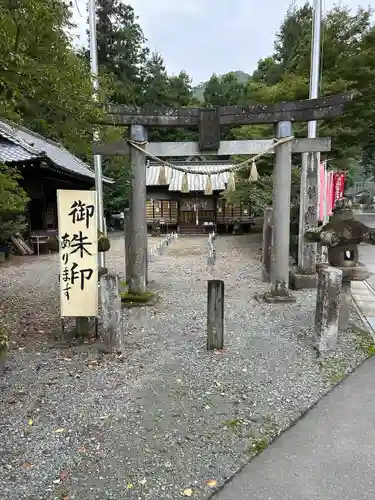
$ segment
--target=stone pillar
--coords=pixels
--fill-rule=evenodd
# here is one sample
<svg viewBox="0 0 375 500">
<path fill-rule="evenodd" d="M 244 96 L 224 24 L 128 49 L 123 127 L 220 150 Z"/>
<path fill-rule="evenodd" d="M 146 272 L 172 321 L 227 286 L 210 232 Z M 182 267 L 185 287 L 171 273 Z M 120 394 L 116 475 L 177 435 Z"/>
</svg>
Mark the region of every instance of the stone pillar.
<svg viewBox="0 0 375 500">
<path fill-rule="evenodd" d="M 272 207 L 267 207 L 264 211 L 263 235 L 262 244 L 262 274 L 261 278 L 263 282 L 270 282 L 271 276 L 271 268 L 272 248 L 273 226 L 273 211 Z"/>
<path fill-rule="evenodd" d="M 128 279 L 131 268 L 131 265 L 129 265 L 130 259 L 130 254 L 131 250 L 130 245 L 130 237 L 131 233 L 130 220 L 129 208 L 125 208 L 124 211 L 124 232 L 125 254 L 125 282 L 128 283 Z"/>
<path fill-rule="evenodd" d="M 302 173 L 302 178 L 300 196 L 301 198 L 300 209 L 298 267 L 305 274 L 316 274 L 316 266 L 317 244 L 304 241 L 304 233 L 308 230 L 318 226 L 318 198 L 319 188 L 318 184 L 319 176 L 319 155 L 311 153 L 304 153 L 302 156 L 302 169 L 305 170 L 305 174 Z"/>
<path fill-rule="evenodd" d="M 147 233 L 146 208 L 146 162 L 145 155 L 136 149 L 131 147 L 132 183 L 129 204 L 129 210 L 127 254 L 127 280 L 129 287 L 129 293 L 140 294 L 146 292 L 147 282 L 147 253 L 146 249 Z M 142 142 L 147 141 L 147 133 L 146 128 L 142 125 L 131 125 L 130 130 L 130 139 L 137 142 L 142 148 Z"/>
<path fill-rule="evenodd" d="M 318 225 L 318 197 L 319 155 L 311 153 L 303 153 L 302 158 L 300 200 L 299 232 L 298 243 L 298 268 L 290 275 L 292 289 L 314 288 L 316 283 L 317 243 L 305 242 L 304 235 L 306 231 Z"/>
<path fill-rule="evenodd" d="M 291 295 L 289 291 L 289 250 L 290 228 L 290 210 L 291 188 L 291 141 L 282 144 L 276 147 L 273 180 L 273 242 L 271 272 L 271 291 L 265 295 L 265 300 L 269 302 L 291 302 L 296 300 Z M 292 135 L 292 125 L 290 121 L 284 121 L 277 124 L 276 134 L 277 138 L 287 137 Z"/>
<path fill-rule="evenodd" d="M 344 279 L 342 283 L 340 299 L 340 308 L 338 326 L 340 331 L 345 331 L 349 326 L 351 308 L 352 304 L 351 285 L 351 281 Z"/>
<path fill-rule="evenodd" d="M 326 267 L 319 270 L 318 277 L 318 281 L 315 318 L 315 332 L 316 346 L 319 352 L 323 354 L 328 351 L 336 349 L 339 325 L 340 297 L 342 282 L 342 271 L 333 267 Z"/>
<path fill-rule="evenodd" d="M 124 346 L 124 334 L 121 322 L 121 300 L 117 275 L 108 274 L 101 277 L 100 281 L 102 304 L 101 313 L 102 311 L 102 318 L 103 332 L 102 334 L 105 347 L 108 352 L 121 351 Z"/>
<path fill-rule="evenodd" d="M 147 220 L 147 216 L 146 219 L 146 227 L 145 236 L 146 240 L 145 244 L 146 262 L 146 287 L 149 282 L 148 277 L 148 267 L 149 262 L 148 249 L 148 237 Z"/>
</svg>

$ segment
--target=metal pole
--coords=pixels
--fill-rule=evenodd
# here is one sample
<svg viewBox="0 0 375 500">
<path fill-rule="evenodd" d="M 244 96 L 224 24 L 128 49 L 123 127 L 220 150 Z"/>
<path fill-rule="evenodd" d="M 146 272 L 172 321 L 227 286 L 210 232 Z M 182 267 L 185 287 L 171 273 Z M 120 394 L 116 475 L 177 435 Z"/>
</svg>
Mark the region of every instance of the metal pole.
<svg viewBox="0 0 375 500">
<path fill-rule="evenodd" d="M 88 0 L 89 28 L 90 54 L 90 64 L 93 82 L 93 98 L 95 102 L 98 98 L 99 81 L 98 83 L 98 65 L 97 48 L 96 25 L 96 4 L 95 0 Z M 95 187 L 97 194 L 98 227 L 98 229 L 101 233 L 106 234 L 106 229 L 104 219 L 103 196 L 102 167 L 102 159 L 100 155 L 94 155 L 95 183 Z M 98 252 L 98 256 L 99 266 L 105 267 L 105 252 Z M 99 140 L 99 133 L 96 129 L 93 134 L 93 138 L 94 142 Z"/>
<path fill-rule="evenodd" d="M 312 34 L 311 57 L 310 76 L 309 99 L 318 99 L 320 78 L 320 53 L 321 33 L 322 11 L 322 0 L 315 0 L 314 5 L 314 16 Z M 317 134 L 317 121 L 312 121 L 308 123 L 308 138 L 316 138 Z"/>
<path fill-rule="evenodd" d="M 319 190 L 320 188 L 319 175 L 320 153 L 302 153 L 301 176 L 300 203 L 299 235 L 298 256 L 298 268 L 306 274 L 315 274 L 315 269 L 317 253 L 317 245 L 314 243 L 308 243 L 304 241 L 304 234 L 306 230 L 317 225 L 319 216 Z M 320 53 L 322 10 L 322 0 L 314 0 L 314 16 L 312 28 L 311 59 L 310 72 L 309 99 L 318 99 L 320 78 Z M 317 121 L 312 121 L 308 123 L 308 138 L 317 138 Z"/>
</svg>

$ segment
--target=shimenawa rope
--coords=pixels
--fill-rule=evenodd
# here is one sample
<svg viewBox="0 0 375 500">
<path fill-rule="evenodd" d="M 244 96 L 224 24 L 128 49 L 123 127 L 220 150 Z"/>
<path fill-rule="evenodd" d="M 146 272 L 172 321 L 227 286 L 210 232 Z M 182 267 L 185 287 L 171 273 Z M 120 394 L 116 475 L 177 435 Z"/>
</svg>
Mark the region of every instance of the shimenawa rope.
<svg viewBox="0 0 375 500">
<path fill-rule="evenodd" d="M 188 178 L 188 174 L 199 175 L 203 175 L 207 176 L 205 191 L 206 196 L 212 194 L 212 175 L 219 175 L 226 172 L 230 172 L 227 187 L 228 191 L 235 191 L 235 178 L 234 171 L 239 169 L 251 163 L 249 175 L 249 183 L 256 182 L 258 179 L 258 174 L 255 161 L 282 144 L 290 141 L 294 139 L 294 136 L 288 136 L 288 137 L 277 139 L 273 139 L 275 142 L 269 147 L 264 150 L 264 151 L 230 167 L 226 166 L 212 173 L 206 171 L 184 167 L 180 165 L 175 165 L 158 157 L 153 155 L 145 150 L 142 146 L 146 145 L 147 141 L 138 142 L 133 140 L 128 140 L 130 146 L 141 152 L 151 159 L 155 161 L 161 165 L 158 181 L 159 185 L 166 185 L 168 182 L 165 167 L 169 167 L 172 171 L 176 170 L 184 173 L 181 185 L 181 192 L 185 193 L 189 193 Z"/>
</svg>

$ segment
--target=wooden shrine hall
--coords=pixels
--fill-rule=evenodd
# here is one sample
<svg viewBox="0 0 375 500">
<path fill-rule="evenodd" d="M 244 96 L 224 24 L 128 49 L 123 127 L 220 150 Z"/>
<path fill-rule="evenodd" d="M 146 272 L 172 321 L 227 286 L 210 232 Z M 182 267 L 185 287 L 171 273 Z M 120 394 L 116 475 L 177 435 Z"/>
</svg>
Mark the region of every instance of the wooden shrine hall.
<svg viewBox="0 0 375 500">
<path fill-rule="evenodd" d="M 146 177 L 147 195 L 146 207 L 147 223 L 149 230 L 155 223 L 160 225 L 160 231 L 165 232 L 177 230 L 182 234 L 199 234 L 205 232 L 205 228 L 214 226 L 217 232 L 228 232 L 232 230 L 236 220 L 241 224 L 244 231 L 249 231 L 253 221 L 250 205 L 235 206 L 222 198 L 221 193 L 227 188 L 230 172 L 214 173 L 233 166 L 226 161 L 203 161 L 194 161 L 172 162 L 177 166 L 187 167 L 191 170 L 205 171 L 207 175 L 188 173 L 187 178 L 188 189 L 184 193 L 183 184 L 184 172 L 173 170 L 168 166 L 162 167 L 159 163 L 151 162 L 147 163 Z M 212 186 L 212 195 L 205 195 L 205 187 L 208 175 L 210 175 Z M 160 184 L 160 170 L 165 167 L 165 178 L 166 184 Z"/>
</svg>

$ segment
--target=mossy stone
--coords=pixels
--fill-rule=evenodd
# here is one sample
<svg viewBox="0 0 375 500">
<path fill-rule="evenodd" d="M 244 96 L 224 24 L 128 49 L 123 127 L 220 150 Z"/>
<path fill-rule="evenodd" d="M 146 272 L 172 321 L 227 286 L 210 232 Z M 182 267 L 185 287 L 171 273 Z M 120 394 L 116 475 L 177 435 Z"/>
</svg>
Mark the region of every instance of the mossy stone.
<svg viewBox="0 0 375 500">
<path fill-rule="evenodd" d="M 157 294 L 153 292 L 147 291 L 141 294 L 136 294 L 130 293 L 126 291 L 124 294 L 120 292 L 121 300 L 124 306 L 133 307 L 147 305 L 153 305 L 157 302 L 158 298 Z"/>
<path fill-rule="evenodd" d="M 108 237 L 103 235 L 99 235 L 98 242 L 98 251 L 101 252 L 107 252 L 110 248 L 110 241 Z"/>
</svg>

